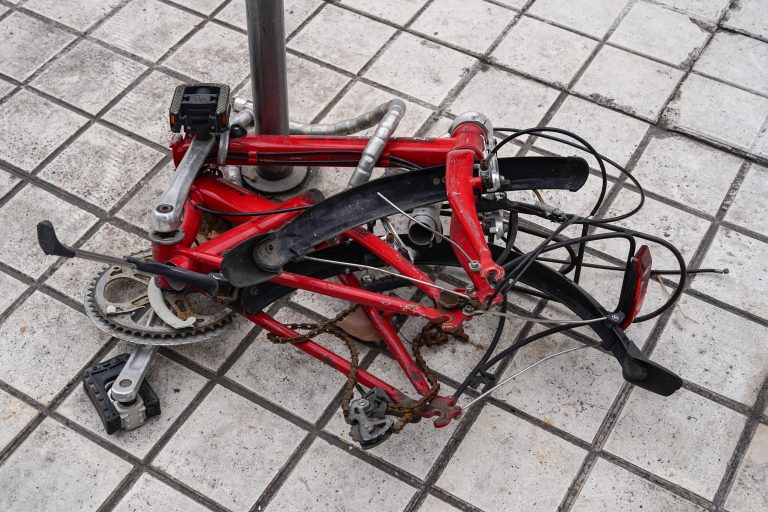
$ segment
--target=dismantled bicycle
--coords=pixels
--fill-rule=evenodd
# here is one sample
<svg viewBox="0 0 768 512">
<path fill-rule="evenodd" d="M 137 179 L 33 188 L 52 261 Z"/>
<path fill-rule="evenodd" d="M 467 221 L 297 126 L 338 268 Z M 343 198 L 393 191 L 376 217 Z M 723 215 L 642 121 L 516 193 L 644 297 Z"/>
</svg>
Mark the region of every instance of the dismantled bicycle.
<svg viewBox="0 0 768 512">
<path fill-rule="evenodd" d="M 233 113 L 226 84 L 195 84 L 177 87 L 170 109 L 171 147 L 177 170 L 167 188 L 150 213 L 152 251 L 119 259 L 62 245 L 49 221 L 38 224 L 39 243 L 46 254 L 92 259 L 109 265 L 88 287 L 84 309 L 100 330 L 138 345 L 135 351 L 90 367 L 83 375 L 84 386 L 109 432 L 135 428 L 160 411 L 158 398 L 143 377 L 158 346 L 192 343 L 220 335 L 237 313 L 268 332 L 270 341 L 290 344 L 347 376 L 341 407 L 354 439 L 365 448 L 378 444 L 410 422 L 433 416 L 435 426 L 444 427 L 463 411 L 456 402 L 469 388 L 483 390 L 480 399 L 500 384 L 491 369 L 524 346 L 550 335 L 588 324 L 600 340 L 600 347 L 616 359 L 626 381 L 666 397 L 683 385 L 678 375 L 647 359 L 623 331 L 631 324 L 655 318 L 674 304 L 685 286 L 687 270 L 680 252 L 664 239 L 615 225 L 641 210 L 644 195 L 636 179 L 575 134 L 554 128 L 495 129 L 487 117 L 470 111 L 455 118 L 447 135 L 439 138 L 391 138 L 406 109 L 403 101 L 393 100 L 348 122 L 310 125 L 291 123 L 291 135 L 248 135 L 247 128 L 253 121 L 252 104 L 236 98 Z M 543 137 L 566 143 L 594 157 L 603 183 L 593 209 L 587 217 L 566 213 L 541 202 L 510 201 L 507 192 L 550 189 L 578 192 L 591 175 L 586 160 L 573 157 L 498 157 L 498 151 L 512 140 L 526 136 Z M 483 356 L 451 396 L 441 395 L 439 383 L 422 355 L 421 348 L 465 337 L 462 325 L 486 314 L 498 318 L 498 327 Z M 311 166 L 351 167 L 348 189 L 326 199 L 318 190 L 308 190 L 276 203 L 251 189 L 255 166 Z M 588 242 L 621 238 L 629 246 L 625 264 L 612 268 L 624 274 L 616 310 L 607 310 L 578 285 Z M 508 310 L 520 293 L 558 303 L 574 313 L 574 320 L 540 321 L 555 325 L 497 351 L 507 317 L 520 315 Z M 359 367 L 356 336 L 343 326 L 350 315 L 364 316 L 380 338 L 378 346 L 397 361 L 417 394 L 412 396 Z M 348 301 L 351 307 L 324 324 L 284 325 L 266 313 L 266 307 L 297 289 Z M 650 248 L 637 240 L 656 243 L 672 253 L 679 264 L 677 283 L 668 300 L 654 311 L 639 315 L 652 272 Z M 607 193 L 606 163 L 615 167 L 640 191 L 640 203 L 626 213 L 610 218 L 596 217 Z M 408 348 L 394 325 L 405 317 L 422 317 L 428 323 Z M 430 276 L 434 267 L 453 267 L 463 272 L 468 284 L 460 288 L 439 284 Z M 337 336 L 349 347 L 349 360 L 312 340 L 322 332 Z M 555 228 L 548 231 L 520 222 L 525 215 L 553 221 Z M 520 233 L 541 239 L 532 251 L 521 251 L 516 243 Z M 425 300 L 408 300 L 393 291 L 417 288 Z M 397 232 L 390 218 L 401 214 L 409 221 L 407 229 Z M 581 236 L 566 238 L 562 233 L 570 226 L 581 226 Z M 370 180 L 374 167 L 390 168 L 386 176 Z M 371 138 L 346 136 L 376 126 Z M 566 260 L 546 256 L 557 249 L 568 251 Z"/>
</svg>

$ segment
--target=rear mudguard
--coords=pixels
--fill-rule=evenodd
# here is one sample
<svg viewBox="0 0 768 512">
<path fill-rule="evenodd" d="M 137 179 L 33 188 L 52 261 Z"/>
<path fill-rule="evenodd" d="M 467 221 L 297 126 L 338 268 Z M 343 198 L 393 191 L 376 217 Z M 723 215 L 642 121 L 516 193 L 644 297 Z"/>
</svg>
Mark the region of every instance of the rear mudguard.
<svg viewBox="0 0 768 512">
<path fill-rule="evenodd" d="M 406 211 L 414 208 L 447 200 L 445 181 L 445 167 L 441 166 L 384 177 L 344 191 L 310 207 L 277 231 L 249 239 L 231 250 L 225 255 L 222 265 L 222 272 L 227 280 L 236 287 L 250 286 L 267 281 L 279 273 L 289 261 L 308 252 L 319 243 L 329 240 L 351 228 L 369 223 L 386 216 L 397 214 L 397 210 L 378 195 L 380 193 Z M 502 182 L 500 191 L 511 191 L 537 189 L 563 189 L 577 192 L 584 184 L 589 175 L 587 161 L 573 157 L 514 157 L 498 159 Z"/>
<path fill-rule="evenodd" d="M 589 324 L 601 341 L 601 346 L 612 353 L 621 365 L 624 379 L 633 384 L 663 396 L 669 396 L 683 385 L 681 378 L 669 370 L 647 359 L 616 323 L 607 321 Z M 589 294 L 577 284 L 558 272 L 544 265 L 534 262 L 522 276 L 520 282 L 537 290 L 551 295 L 581 318 L 588 319 L 607 316 L 608 312 Z M 257 312 L 294 289 L 266 282 L 242 290 L 240 302 L 234 306 L 250 313 Z M 344 244 L 317 251 L 312 255 L 319 258 L 378 266 L 384 266 L 380 260 L 356 244 Z M 416 263 L 422 265 L 459 266 L 450 245 L 443 242 L 429 247 L 420 247 Z M 287 264 L 284 270 L 323 279 L 334 276 L 344 271 L 341 266 L 306 260 Z M 502 252 L 499 247 L 490 246 L 495 258 Z M 407 244 L 407 235 L 401 235 Z"/>
</svg>

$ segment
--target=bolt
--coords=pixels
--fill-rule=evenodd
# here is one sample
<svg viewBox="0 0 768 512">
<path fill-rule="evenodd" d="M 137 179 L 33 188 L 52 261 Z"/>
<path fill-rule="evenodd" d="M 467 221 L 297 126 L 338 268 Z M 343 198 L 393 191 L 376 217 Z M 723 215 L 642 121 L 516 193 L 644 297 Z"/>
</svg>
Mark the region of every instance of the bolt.
<svg viewBox="0 0 768 512">
<path fill-rule="evenodd" d="M 480 271 L 482 267 L 479 261 L 475 260 L 471 260 L 469 263 L 469 267 L 471 271 L 475 272 L 479 272 Z"/>
<path fill-rule="evenodd" d="M 172 212 L 175 208 L 171 205 L 167 204 L 161 204 L 156 207 L 157 212 L 162 213 L 168 213 Z"/>
</svg>

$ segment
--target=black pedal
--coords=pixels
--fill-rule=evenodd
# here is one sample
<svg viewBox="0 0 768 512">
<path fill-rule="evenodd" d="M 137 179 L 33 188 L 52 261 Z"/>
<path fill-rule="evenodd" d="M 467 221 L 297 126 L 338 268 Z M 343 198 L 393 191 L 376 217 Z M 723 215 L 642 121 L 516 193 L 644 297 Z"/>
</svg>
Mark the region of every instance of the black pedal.
<svg viewBox="0 0 768 512">
<path fill-rule="evenodd" d="M 172 132 L 179 133 L 184 128 L 185 133 L 191 133 L 201 139 L 206 139 L 212 135 L 216 135 L 228 129 L 230 106 L 230 87 L 223 84 L 205 83 L 203 84 L 179 85 L 175 90 L 169 113 L 170 124 Z"/>
<path fill-rule="evenodd" d="M 107 433 L 111 434 L 121 429 L 121 419 L 108 394 L 109 388 L 116 379 L 129 358 L 129 354 L 121 354 L 106 361 L 90 366 L 83 371 L 82 378 L 85 391 L 98 413 Z M 139 394 L 144 403 L 147 417 L 159 416 L 160 412 L 160 400 L 145 378 L 139 389 Z"/>
</svg>

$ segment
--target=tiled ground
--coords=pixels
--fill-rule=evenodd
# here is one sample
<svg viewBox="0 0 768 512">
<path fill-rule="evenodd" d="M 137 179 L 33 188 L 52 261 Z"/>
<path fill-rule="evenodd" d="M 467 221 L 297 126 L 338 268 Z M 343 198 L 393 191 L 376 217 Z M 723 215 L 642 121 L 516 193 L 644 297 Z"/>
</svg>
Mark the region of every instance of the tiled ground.
<svg viewBox="0 0 768 512">
<path fill-rule="evenodd" d="M 399 134 L 441 135 L 452 117 L 471 108 L 490 114 L 497 126 L 551 125 L 575 130 L 640 178 L 650 196 L 643 214 L 629 223 L 671 239 L 694 266 L 730 268 L 728 276 L 701 275 L 692 280 L 678 307 L 654 323 L 633 328 L 633 336 L 652 358 L 682 374 L 685 388 L 666 400 L 625 384 L 614 361 L 595 351 L 580 351 L 532 371 L 446 430 L 434 430 L 426 420 L 367 453 L 352 445 L 336 405 L 344 378 L 285 347 L 273 346 L 245 321 L 219 340 L 161 352 L 149 377 L 162 399 L 163 414 L 135 432 L 106 436 L 77 379 L 82 368 L 128 348 L 96 330 L 81 311 L 82 288 L 98 266 L 43 257 L 34 239 L 34 224 L 53 218 L 66 242 L 119 255 L 145 246 L 146 211 L 171 174 L 163 112 L 175 84 L 184 81 L 222 81 L 249 94 L 244 0 L 0 0 L 0 238 L 0 511 L 73 510 L 301 510 L 710 511 L 753 512 L 768 510 L 768 329 L 768 231 L 764 225 L 768 189 L 768 1 L 749 0 L 285 0 L 293 117 L 303 121 L 334 120 L 361 112 L 395 95 L 405 98 L 409 109 Z M 486 344 L 493 325 L 478 320 L 471 325 L 472 345 L 446 347 L 426 353 L 447 388 L 455 385 Z M 302 293 L 275 305 L 272 311 L 284 322 L 332 316 L 345 305 Z M 529 347 L 500 372 L 509 373 L 556 350 L 578 345 L 585 330 Z M 638 196 L 611 170 L 608 214 L 624 211 Z M 364 364 L 397 383 L 403 381 L 391 359 L 375 350 L 364 350 Z M 602 300 L 615 301 L 616 279 L 590 270 L 588 288 Z M 342 189 L 346 173 L 331 169 L 314 175 L 310 184 L 331 193 Z M 569 154 L 571 150 L 545 140 L 528 140 L 511 151 Z M 585 210 L 591 197 L 547 195 L 549 202 Z M 510 321 L 505 343 L 537 326 Z M 565 314 L 528 301 L 517 305 L 547 316 Z M 648 302 L 663 301 L 665 291 L 655 284 Z M 401 330 L 409 338 L 420 326 L 408 321 Z M 658 265 L 671 266 L 672 260 L 657 250 Z M 595 247 L 608 255 L 620 253 L 606 245 Z"/>
</svg>

